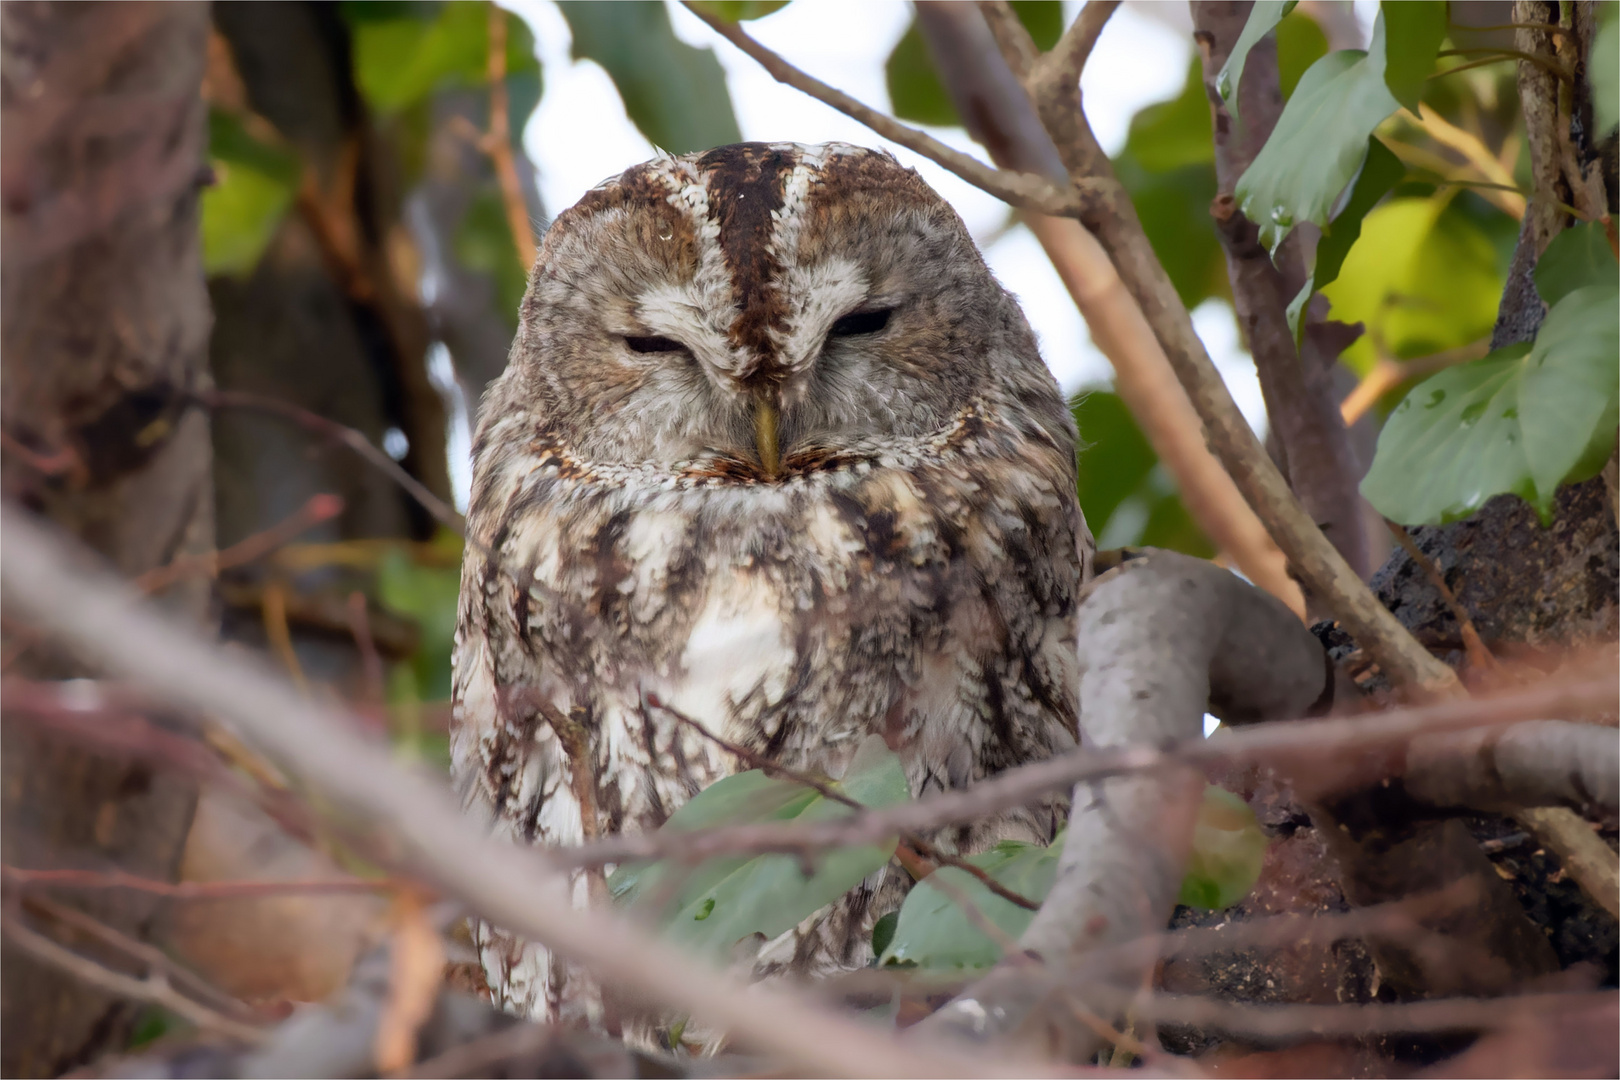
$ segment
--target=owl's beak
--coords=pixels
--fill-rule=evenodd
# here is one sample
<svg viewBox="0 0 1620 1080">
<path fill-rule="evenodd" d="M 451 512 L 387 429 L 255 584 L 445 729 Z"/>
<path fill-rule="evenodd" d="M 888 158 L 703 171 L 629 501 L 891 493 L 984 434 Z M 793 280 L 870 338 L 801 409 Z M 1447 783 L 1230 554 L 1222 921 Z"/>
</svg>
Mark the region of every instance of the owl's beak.
<svg viewBox="0 0 1620 1080">
<path fill-rule="evenodd" d="M 781 463 L 779 440 L 779 408 L 769 391 L 761 391 L 756 396 L 753 418 L 757 453 L 766 476 L 774 478 L 779 474 Z"/>
</svg>

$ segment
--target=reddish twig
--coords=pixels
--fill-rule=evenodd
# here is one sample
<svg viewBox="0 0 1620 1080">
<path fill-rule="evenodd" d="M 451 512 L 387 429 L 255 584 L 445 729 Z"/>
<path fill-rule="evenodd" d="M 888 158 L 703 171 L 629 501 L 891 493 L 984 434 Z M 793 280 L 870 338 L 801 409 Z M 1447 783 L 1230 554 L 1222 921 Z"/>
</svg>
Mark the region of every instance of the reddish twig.
<svg viewBox="0 0 1620 1080">
<path fill-rule="evenodd" d="M 298 511 L 285 519 L 224 549 L 197 555 L 179 557 L 164 566 L 148 571 L 135 579 L 135 586 L 148 593 L 157 593 L 184 578 L 200 574 L 215 578 L 221 570 L 253 562 L 271 553 L 311 527 L 334 518 L 343 511 L 344 503 L 339 496 L 323 493 L 312 496 Z"/>
<path fill-rule="evenodd" d="M 1496 659 L 1484 643 L 1467 610 L 1463 607 L 1447 584 L 1437 564 L 1420 550 L 1408 531 L 1396 522 L 1386 521 L 1389 530 L 1400 545 L 1435 588 L 1457 622 L 1470 665 L 1486 671 L 1498 670 Z"/>
<path fill-rule="evenodd" d="M 489 4 L 488 56 L 487 66 L 490 98 L 489 130 L 480 141 L 480 147 L 489 157 L 496 173 L 509 226 L 520 262 L 526 272 L 535 265 L 538 252 L 511 146 L 509 103 L 506 81 L 507 12 L 496 3 Z"/>
</svg>

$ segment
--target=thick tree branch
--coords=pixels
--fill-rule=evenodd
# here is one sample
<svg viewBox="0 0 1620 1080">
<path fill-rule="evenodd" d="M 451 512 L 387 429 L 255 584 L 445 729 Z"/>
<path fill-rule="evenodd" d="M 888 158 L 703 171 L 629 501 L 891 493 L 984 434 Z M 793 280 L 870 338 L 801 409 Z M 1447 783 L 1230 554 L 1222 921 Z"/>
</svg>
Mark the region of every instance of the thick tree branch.
<svg viewBox="0 0 1620 1080">
<path fill-rule="evenodd" d="M 1105 573 L 1088 586 L 1079 614 L 1080 710 L 1083 743 L 1089 747 L 1184 744 L 1200 738 L 1206 707 L 1234 723 L 1301 715 L 1322 702 L 1327 667 L 1320 643 L 1280 602 L 1209 562 L 1167 551 L 1153 551 Z M 1059 974 L 1070 969 L 1088 952 L 1151 935 L 1168 922 L 1183 877 L 1204 780 L 1201 770 L 1186 767 L 1080 784 L 1073 791 L 1069 826 L 1054 885 L 1018 944 Z M 1003 966 L 976 983 L 924 1024 L 978 1040 L 993 1040 L 1037 1022 L 1046 1031 L 1050 1047 L 1071 1060 L 1085 1060 L 1100 1047 L 1096 1032 L 1076 1029 L 1042 980 L 1029 980 L 1021 967 Z M 1119 974 L 1125 984 L 1137 985 L 1150 974 L 1149 965 Z"/>
<path fill-rule="evenodd" d="M 1429 736 L 1414 740 L 1406 754 L 1406 787 L 1409 792 L 1437 806 L 1466 806 L 1487 809 L 1564 806 L 1614 815 L 1620 807 L 1620 758 L 1615 753 L 1616 731 L 1610 727 L 1544 719 L 1511 726 Z"/>
</svg>

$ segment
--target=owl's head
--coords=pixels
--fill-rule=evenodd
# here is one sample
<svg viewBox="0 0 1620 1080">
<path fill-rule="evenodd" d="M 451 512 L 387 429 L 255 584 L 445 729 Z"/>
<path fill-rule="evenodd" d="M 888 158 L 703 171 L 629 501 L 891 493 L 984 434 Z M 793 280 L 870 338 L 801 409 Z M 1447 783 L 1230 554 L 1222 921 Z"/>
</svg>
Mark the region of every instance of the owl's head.
<svg viewBox="0 0 1620 1080">
<path fill-rule="evenodd" d="M 544 239 L 521 310 L 521 326 L 507 372 L 484 411 L 533 415 L 580 457 L 597 462 L 670 464 L 700 458 L 725 458 L 765 477 L 781 476 L 809 453 L 873 447 L 937 433 L 970 401 L 1004 405 L 1058 441 L 1070 436 L 1069 417 L 1016 302 L 993 278 L 959 218 L 919 177 L 886 153 L 844 145 L 746 144 L 646 162 L 604 183 L 557 217 Z"/>
</svg>

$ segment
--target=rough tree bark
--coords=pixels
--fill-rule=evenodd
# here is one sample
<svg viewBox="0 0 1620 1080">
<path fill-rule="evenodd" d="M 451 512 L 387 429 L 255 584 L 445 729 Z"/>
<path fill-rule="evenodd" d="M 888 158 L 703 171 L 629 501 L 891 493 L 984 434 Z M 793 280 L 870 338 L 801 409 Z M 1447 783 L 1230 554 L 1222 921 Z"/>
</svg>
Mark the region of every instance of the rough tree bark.
<svg viewBox="0 0 1620 1080">
<path fill-rule="evenodd" d="M 213 497 L 208 419 L 185 408 L 185 394 L 206 379 L 209 318 L 196 219 L 203 172 L 204 112 L 199 93 L 207 31 L 206 5 L 7 3 L 0 10 L 0 105 L 4 119 L 0 359 L 4 445 L 0 466 L 5 496 L 51 518 L 132 576 L 213 547 Z M 193 810 L 196 790 L 173 773 L 92 754 L 8 723 L 3 728 L 3 833 L 7 862 L 27 866 L 115 866 L 149 877 L 173 880 Z M 0 979 L 1 1070 L 8 1076 L 54 1075 L 123 1042 L 136 1009 L 9 950 Z M 25 623 L 6 623 L 6 654 L 10 671 L 57 679 L 85 673 L 71 657 L 33 642 Z M 151 934 L 160 910 L 150 897 L 109 894 L 82 902 L 100 920 L 136 938 Z M 207 618 L 208 583 L 199 580 L 173 589 L 166 601 L 196 621 Z"/>
</svg>

